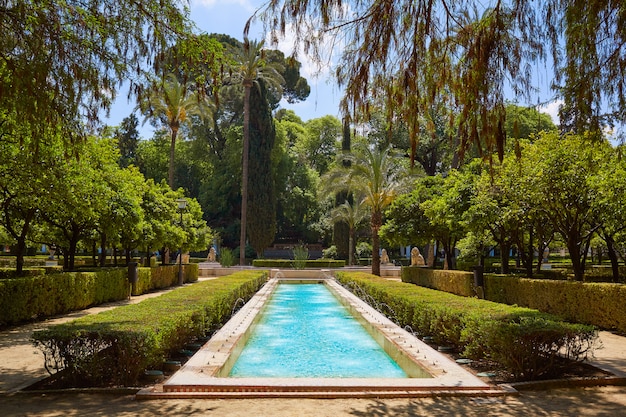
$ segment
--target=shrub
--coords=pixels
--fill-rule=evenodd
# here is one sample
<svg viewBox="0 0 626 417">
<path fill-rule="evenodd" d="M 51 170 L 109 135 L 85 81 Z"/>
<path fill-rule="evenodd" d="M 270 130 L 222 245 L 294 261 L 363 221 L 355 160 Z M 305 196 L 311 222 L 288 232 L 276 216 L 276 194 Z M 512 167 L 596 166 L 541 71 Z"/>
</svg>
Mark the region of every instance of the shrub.
<svg viewBox="0 0 626 417">
<path fill-rule="evenodd" d="M 169 353 L 180 349 L 193 338 L 201 336 L 217 328 L 231 316 L 233 307 L 240 298 L 247 301 L 267 279 L 265 273 L 256 271 L 244 271 L 222 278 L 201 282 L 191 286 L 182 287 L 158 297 L 149 299 L 137 304 L 127 305 L 95 315 L 83 317 L 72 322 L 55 326 L 43 331 L 34 332 L 33 344 L 43 351 L 47 370 L 51 373 L 66 370 L 77 386 L 131 385 L 136 383 L 139 377 L 145 369 L 160 366 Z"/>
<path fill-rule="evenodd" d="M 337 248 L 335 245 L 333 245 L 326 249 L 325 249 L 322 251 L 324 260 L 325 259 L 336 259 L 338 255 Z"/>
<path fill-rule="evenodd" d="M 367 242 L 359 242 L 356 247 L 355 250 L 356 253 L 358 258 L 371 258 L 372 254 L 372 245 Z"/>
<path fill-rule="evenodd" d="M 223 248 L 221 249 L 220 258 L 220 265 L 223 267 L 230 267 L 234 265 L 235 265 L 235 257 L 232 250 L 228 248 Z"/>
<path fill-rule="evenodd" d="M 364 273 L 349 273 L 341 272 L 336 274 L 338 279 L 365 300 L 388 310 L 387 315 L 402 327 L 409 326 L 420 335 L 431 335 L 437 343 L 456 347 L 464 356 L 475 359 L 487 358 L 496 361 L 516 378 L 529 380 L 553 376 L 555 359 L 564 351 L 571 360 L 583 360 L 593 347 L 598 333 L 590 326 L 563 322 L 551 315 L 526 308 L 511 306 L 478 299 L 458 296 L 405 283 L 393 282 Z"/>
<path fill-rule="evenodd" d="M 309 257 L 309 253 L 308 248 L 304 245 L 297 245 L 292 248 L 293 256 L 293 269 L 303 269 L 306 267 L 307 261 Z"/>
</svg>

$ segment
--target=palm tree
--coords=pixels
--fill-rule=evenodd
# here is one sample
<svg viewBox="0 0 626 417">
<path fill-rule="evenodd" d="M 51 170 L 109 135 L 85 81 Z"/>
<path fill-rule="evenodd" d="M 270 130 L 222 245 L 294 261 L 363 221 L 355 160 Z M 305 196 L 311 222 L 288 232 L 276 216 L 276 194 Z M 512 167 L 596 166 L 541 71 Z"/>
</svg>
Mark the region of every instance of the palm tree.
<svg viewBox="0 0 626 417">
<path fill-rule="evenodd" d="M 333 209 L 331 215 L 334 222 L 343 222 L 348 225 L 349 229 L 348 265 L 350 266 L 354 264 L 354 234 L 357 227 L 368 215 L 363 198 L 352 204 L 348 200 Z"/>
<path fill-rule="evenodd" d="M 351 190 L 357 195 L 362 195 L 362 203 L 370 208 L 371 215 L 370 222 L 372 237 L 372 274 L 380 276 L 380 244 L 379 231 L 382 224 L 383 210 L 389 206 L 397 194 L 402 191 L 407 181 L 403 181 L 406 171 L 398 164 L 398 160 L 388 147 L 381 150 L 373 150 L 368 147 L 362 147 L 350 156 L 351 164 L 348 168 L 339 168 L 328 173 L 325 181 L 328 187 L 338 190 Z"/>
<path fill-rule="evenodd" d="M 268 81 L 279 80 L 282 78 L 276 68 L 270 65 L 265 62 L 264 41 L 251 41 L 245 35 L 243 46 L 234 51 L 234 59 L 236 66 L 232 78 L 240 83 L 244 88 L 244 108 L 242 158 L 242 185 L 241 189 L 242 195 L 241 220 L 240 243 L 240 265 L 244 265 L 245 259 L 248 188 L 248 168 L 250 132 L 249 133 L 250 119 L 250 94 L 253 87 L 260 88 L 258 81 L 261 77 Z"/>
<path fill-rule="evenodd" d="M 198 116 L 208 121 L 212 119 L 214 104 L 208 100 L 206 96 L 194 89 L 194 84 L 190 82 L 181 83 L 174 74 L 168 74 L 159 87 L 154 90 L 140 106 L 143 112 L 148 114 L 147 118 L 155 118 L 169 128 L 171 141 L 170 148 L 170 155 L 168 175 L 168 185 L 174 190 L 174 171 L 175 145 L 179 130 L 182 125 L 191 123 L 191 116 Z"/>
</svg>

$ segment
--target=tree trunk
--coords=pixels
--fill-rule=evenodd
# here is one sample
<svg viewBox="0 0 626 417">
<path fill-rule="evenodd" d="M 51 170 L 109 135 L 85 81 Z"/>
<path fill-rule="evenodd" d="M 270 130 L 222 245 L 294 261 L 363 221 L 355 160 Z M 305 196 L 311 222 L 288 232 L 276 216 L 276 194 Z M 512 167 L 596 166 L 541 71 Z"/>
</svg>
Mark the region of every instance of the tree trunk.
<svg viewBox="0 0 626 417">
<path fill-rule="evenodd" d="M 436 250 L 437 242 L 431 241 L 428 244 L 427 265 L 427 266 L 431 268 L 435 268 L 436 266 Z"/>
<path fill-rule="evenodd" d="M 249 148 L 250 98 L 252 83 L 244 83 L 245 92 L 244 101 L 243 142 L 242 147 L 242 183 L 241 187 L 242 193 L 240 243 L 240 265 L 244 267 L 245 261 L 246 235 L 247 211 L 248 189 L 248 170 Z"/>
<path fill-rule="evenodd" d="M 24 255 L 26 250 L 26 246 L 25 237 L 20 236 L 15 246 L 16 254 L 16 275 L 20 277 L 23 273 L 24 263 Z"/>
<path fill-rule="evenodd" d="M 69 243 L 68 258 L 68 267 L 69 271 L 74 271 L 75 267 L 75 258 L 78 241 L 79 239 L 73 236 Z"/>
<path fill-rule="evenodd" d="M 97 244 L 95 238 L 92 242 L 92 263 L 95 268 L 97 265 Z"/>
<path fill-rule="evenodd" d="M 354 263 L 354 254 L 353 256 L 354 250 L 354 240 L 353 236 L 354 232 L 351 228 L 349 232 L 348 251 L 348 266 L 352 266 Z"/>
<path fill-rule="evenodd" d="M 614 240 L 612 236 L 605 236 L 604 239 L 607 245 L 607 250 L 608 256 L 611 262 L 612 272 L 612 279 L 614 283 L 619 282 L 619 266 L 617 254 L 615 250 L 614 244 Z"/>
<path fill-rule="evenodd" d="M 66 271 L 70 270 L 69 264 L 69 260 L 68 253 L 69 251 L 64 248 L 59 248 L 58 251 L 63 254 L 63 270 Z"/>
<path fill-rule="evenodd" d="M 372 212 L 371 226 L 372 236 L 372 274 L 375 275 L 380 276 L 380 239 L 378 235 L 379 230 L 382 224 L 382 213 L 378 212 Z"/>
<path fill-rule="evenodd" d="M 30 224 L 35 215 L 36 211 L 35 209 L 29 209 L 25 214 L 23 223 L 21 229 L 18 234 L 16 230 L 12 228 L 5 228 L 9 233 L 17 242 L 15 246 L 16 256 L 16 272 L 17 276 L 21 276 L 23 274 L 24 262 L 24 257 L 26 253 L 26 238 L 30 230 Z"/>
<path fill-rule="evenodd" d="M 170 157 L 168 175 L 168 182 L 171 189 L 174 190 L 174 172 L 175 150 L 175 146 L 178 129 L 176 128 L 171 128 L 171 136 L 170 153 Z"/>
<path fill-rule="evenodd" d="M 100 246 L 101 250 L 100 259 L 100 267 L 105 267 L 106 265 L 106 235 L 105 233 L 101 233 L 101 239 Z"/>
<path fill-rule="evenodd" d="M 569 251 L 575 278 L 576 281 L 583 281 L 584 277 L 584 264 L 585 263 L 581 262 L 580 246 L 574 237 L 569 237 L 567 242 L 567 246 Z"/>
<path fill-rule="evenodd" d="M 501 274 L 505 274 L 506 275 L 510 273 L 509 263 L 510 257 L 510 243 L 503 241 L 503 242 L 500 246 L 501 252 L 500 256 L 501 262 Z"/>
<path fill-rule="evenodd" d="M 445 256 L 444 261 L 444 270 L 452 270 L 456 269 L 456 263 L 454 251 L 454 245 L 451 240 L 446 241 L 448 242 L 443 242 Z"/>
</svg>

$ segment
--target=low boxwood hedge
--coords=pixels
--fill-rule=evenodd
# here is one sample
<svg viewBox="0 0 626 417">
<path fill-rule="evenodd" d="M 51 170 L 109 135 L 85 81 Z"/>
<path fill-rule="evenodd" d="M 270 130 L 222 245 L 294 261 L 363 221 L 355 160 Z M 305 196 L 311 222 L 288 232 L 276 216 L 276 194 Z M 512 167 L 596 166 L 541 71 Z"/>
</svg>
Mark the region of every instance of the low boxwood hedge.
<svg viewBox="0 0 626 417">
<path fill-rule="evenodd" d="M 206 281 L 183 287 L 157 297 L 145 300 L 138 304 L 128 305 L 94 315 L 83 317 L 72 322 L 51 327 L 46 330 L 35 332 L 33 336 L 33 344 L 44 352 L 46 369 L 51 373 L 63 370 L 72 377 L 74 386 L 105 386 L 116 385 L 131 386 L 136 383 L 145 369 L 159 367 L 170 353 L 180 349 L 195 337 L 202 336 L 224 323 L 230 316 L 239 299 L 248 300 L 266 281 L 267 273 L 263 271 L 242 271 L 226 277 Z"/>
<path fill-rule="evenodd" d="M 424 287 L 443 291 L 458 295 L 469 297 L 476 296 L 477 292 L 474 282 L 474 276 L 472 272 L 461 271 L 457 270 L 440 270 L 421 267 L 404 267 L 401 272 L 402 281 L 418 285 Z"/>
<path fill-rule="evenodd" d="M 42 269 L 38 275 L 0 280 L 0 326 L 10 325 L 81 309 L 106 302 L 126 299 L 129 295 L 130 287 L 127 268 L 105 268 L 89 272 L 68 272 L 48 274 Z M 139 281 L 132 287 L 133 295 L 139 295 L 154 289 L 169 287 L 178 283 L 178 265 L 154 268 L 139 268 Z M 184 282 L 193 282 L 198 280 L 198 264 L 184 265 Z"/>
<path fill-rule="evenodd" d="M 587 324 L 606 329 L 626 332 L 626 310 L 622 307 L 626 297 L 626 287 L 622 284 L 567 281 L 561 270 L 542 271 L 542 275 L 561 277 L 561 279 L 534 279 L 522 278 L 509 275 L 484 274 L 484 288 L 482 295 L 485 299 L 496 302 L 527 307 L 555 315 L 564 320 Z M 402 269 L 402 281 L 462 296 L 471 297 L 478 293 L 473 280 L 473 272 L 434 270 L 425 268 L 409 267 Z"/>
<path fill-rule="evenodd" d="M 337 272 L 337 279 L 367 301 L 387 311 L 387 315 L 403 327 L 409 326 L 420 335 L 433 337 L 437 344 L 456 347 L 462 355 L 474 359 L 489 359 L 498 363 L 516 379 L 531 380 L 554 376 L 557 369 L 554 364 L 564 353 L 569 359 L 584 360 L 593 347 L 598 333 L 590 326 L 563 322 L 554 316 L 535 310 L 496 303 L 475 298 L 463 297 L 406 283 L 389 281 L 364 273 L 353 273 Z"/>
<path fill-rule="evenodd" d="M 252 266 L 264 268 L 294 268 L 295 266 L 307 268 L 341 268 L 345 266 L 345 260 L 323 259 L 300 261 L 276 259 L 255 259 Z"/>
<path fill-rule="evenodd" d="M 589 324 L 602 328 L 626 332 L 626 310 L 623 305 L 626 298 L 626 286 L 622 284 L 602 283 L 593 283 L 570 281 L 519 278 L 503 276 L 487 276 L 485 278 L 485 298 L 493 301 L 530 307 L 556 315 L 565 320 Z"/>
</svg>

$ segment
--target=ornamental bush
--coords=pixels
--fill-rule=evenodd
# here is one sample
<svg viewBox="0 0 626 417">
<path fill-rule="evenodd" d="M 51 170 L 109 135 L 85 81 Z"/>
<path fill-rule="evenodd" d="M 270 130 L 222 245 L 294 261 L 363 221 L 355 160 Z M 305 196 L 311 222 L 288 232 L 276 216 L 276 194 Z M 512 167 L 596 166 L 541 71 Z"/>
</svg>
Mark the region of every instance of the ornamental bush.
<svg viewBox="0 0 626 417">
<path fill-rule="evenodd" d="M 46 330 L 35 332 L 33 336 L 33 344 L 43 351 L 46 368 L 51 374 L 63 370 L 72 380 L 74 386 L 131 386 L 136 383 L 145 369 L 159 367 L 170 353 L 177 351 L 194 338 L 203 336 L 222 325 L 232 315 L 233 307 L 242 299 L 246 302 L 262 285 L 268 276 L 262 271 L 242 271 L 232 275 L 183 287 L 157 297 L 145 300 L 140 303 L 120 307 L 94 315 L 83 317 L 69 323 L 54 326 Z"/>
<path fill-rule="evenodd" d="M 556 376 L 555 361 L 565 354 L 567 358 L 578 361 L 584 360 L 591 351 L 597 338 L 597 332 L 590 326 L 563 322 L 554 316 L 531 309 L 501 304 L 479 299 L 459 296 L 406 283 L 389 281 L 366 273 L 353 273 L 337 272 L 337 279 L 366 301 L 384 310 L 389 317 L 402 327 L 409 326 L 419 335 L 433 337 L 437 344 L 455 347 L 462 355 L 474 359 L 489 359 L 497 362 L 517 379 L 531 380 Z"/>
</svg>

